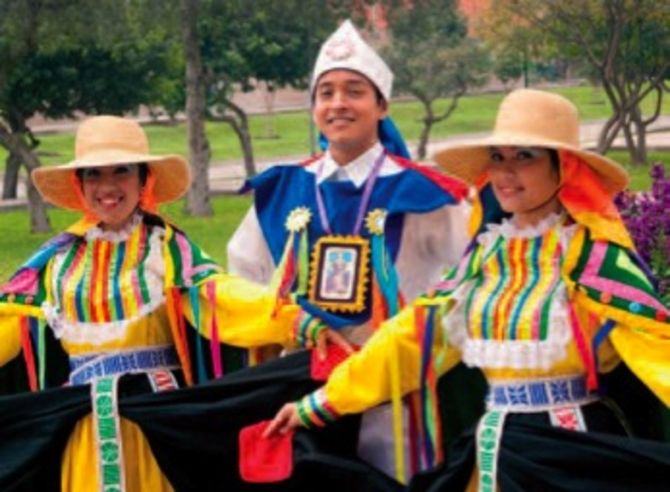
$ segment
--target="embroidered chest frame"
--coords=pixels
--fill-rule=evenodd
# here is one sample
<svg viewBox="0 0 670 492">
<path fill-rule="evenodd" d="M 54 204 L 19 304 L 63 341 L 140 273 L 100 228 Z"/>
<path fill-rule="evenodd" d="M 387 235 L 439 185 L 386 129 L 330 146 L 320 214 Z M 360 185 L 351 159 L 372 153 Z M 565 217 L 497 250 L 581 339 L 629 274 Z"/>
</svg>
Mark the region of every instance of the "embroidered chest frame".
<svg viewBox="0 0 670 492">
<path fill-rule="evenodd" d="M 314 246 L 311 259 L 308 297 L 310 302 L 326 310 L 350 312 L 361 312 L 365 307 L 366 285 L 368 281 L 368 269 L 370 249 L 368 240 L 359 236 L 346 236 L 328 235 L 319 239 Z"/>
</svg>

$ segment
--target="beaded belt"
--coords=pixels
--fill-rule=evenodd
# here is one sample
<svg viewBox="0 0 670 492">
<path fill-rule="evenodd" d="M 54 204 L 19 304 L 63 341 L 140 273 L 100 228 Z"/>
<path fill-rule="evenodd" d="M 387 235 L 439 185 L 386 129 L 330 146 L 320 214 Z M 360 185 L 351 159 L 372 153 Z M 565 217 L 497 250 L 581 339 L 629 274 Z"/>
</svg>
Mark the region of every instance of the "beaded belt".
<svg viewBox="0 0 670 492">
<path fill-rule="evenodd" d="M 486 400 L 487 410 L 498 409 L 516 412 L 531 411 L 541 411 L 568 405 L 580 405 L 595 401 L 598 397 L 588 394 L 585 377 L 581 375 L 564 377 L 510 381 L 490 381 L 489 390 Z"/>
<path fill-rule="evenodd" d="M 179 367 L 178 356 L 173 346 L 159 346 L 150 348 L 119 352 L 103 353 L 70 358 L 70 384 L 74 385 L 85 384 L 96 378 L 108 376 L 149 371 L 155 369 L 175 369 Z"/>
<path fill-rule="evenodd" d="M 508 413 L 548 411 L 551 425 L 577 431 L 586 429 L 580 406 L 595 401 L 599 398 L 588 393 L 585 376 L 580 375 L 551 378 L 510 381 L 490 381 L 488 394 L 486 399 L 487 411 L 479 422 L 476 434 L 479 492 L 495 492 L 497 485 L 497 471 L 498 453 L 505 420 Z"/>
</svg>

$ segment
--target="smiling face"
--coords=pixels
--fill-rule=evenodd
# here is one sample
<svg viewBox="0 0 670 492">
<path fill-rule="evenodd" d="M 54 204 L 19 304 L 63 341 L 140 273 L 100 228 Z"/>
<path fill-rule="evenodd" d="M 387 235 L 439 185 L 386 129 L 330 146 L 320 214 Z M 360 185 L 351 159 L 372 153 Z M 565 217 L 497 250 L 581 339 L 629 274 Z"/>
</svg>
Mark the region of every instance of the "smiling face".
<svg viewBox="0 0 670 492">
<path fill-rule="evenodd" d="M 319 78 L 314 93 L 313 119 L 316 125 L 329 141 L 329 149 L 334 160 L 340 164 L 346 164 L 368 150 L 378 139 L 378 122 L 387 115 L 387 103 L 380 99 L 374 86 L 365 76 L 349 70 L 337 69 L 325 73 Z"/>
<path fill-rule="evenodd" d="M 514 214 L 514 219 L 518 226 L 522 227 L 535 224 L 550 214 L 562 210 L 557 194 L 560 183 L 559 171 L 552 163 L 549 149 L 514 147 L 490 147 L 490 161 L 487 167 L 488 174 L 496 197 L 504 211 Z"/>
<path fill-rule="evenodd" d="M 137 207 L 141 196 L 142 186 L 138 165 L 125 165 L 121 165 L 82 169 L 80 173 L 83 195 L 88 208 L 98 217 L 104 230 L 120 230 L 128 223 Z"/>
</svg>

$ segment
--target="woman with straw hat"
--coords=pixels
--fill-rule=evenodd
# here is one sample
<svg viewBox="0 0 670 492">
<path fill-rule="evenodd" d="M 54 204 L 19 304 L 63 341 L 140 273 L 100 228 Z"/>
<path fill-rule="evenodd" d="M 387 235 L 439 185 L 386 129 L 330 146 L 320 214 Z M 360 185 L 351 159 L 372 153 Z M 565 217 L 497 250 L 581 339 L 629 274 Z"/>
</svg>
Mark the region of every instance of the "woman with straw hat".
<svg viewBox="0 0 670 492">
<path fill-rule="evenodd" d="M 111 116 L 96 116 L 83 122 L 76 133 L 75 160 L 63 166 L 36 169 L 32 176 L 36 187 L 49 203 L 85 214 L 82 219 L 39 249 L 0 290 L 0 364 L 3 377 L 11 370 L 33 391 L 61 385 L 91 385 L 92 412 L 72 424 L 68 441 L 51 442 L 50 454 L 58 456 L 63 452 L 61 483 L 63 490 L 162 490 L 171 488 L 155 464 L 150 448 L 137 428 L 119 416 L 117 402 L 117 381 L 123 374 L 142 373 L 155 392 L 220 376 L 240 362 L 240 354 L 223 345 L 252 346 L 263 343 L 290 344 L 294 321 L 301 311 L 293 304 L 278 302 L 276 294 L 225 272 L 181 231 L 157 215 L 157 206 L 177 199 L 189 188 L 190 174 L 186 160 L 176 155 L 151 155 L 144 130 L 132 120 Z M 35 474 L 32 469 L 12 469 L 11 462 L 5 461 L 4 477 L 8 473 L 16 484 Z M 23 414 L 12 421 L 19 427 L 29 417 Z M 44 411 L 45 423 L 57 418 Z M 20 391 L 20 384 L 3 390 Z M 0 384 L 10 380 L 0 376 Z"/>
<path fill-rule="evenodd" d="M 627 437 L 628 426 L 606 395 L 626 365 L 666 406 L 670 405 L 670 310 L 659 301 L 649 271 L 640 259 L 612 202 L 613 196 L 628 184 L 626 171 L 610 159 L 579 148 L 579 124 L 576 108 L 562 96 L 535 90 L 517 90 L 508 95 L 500 106 L 493 136 L 482 141 L 441 151 L 434 158 L 443 169 L 477 187 L 478 197 L 471 225 L 473 239 L 460 264 L 426 295 L 384 324 L 361 351 L 337 367 L 323 388 L 280 411 L 267 432 L 268 437 L 298 426 L 319 427 L 343 414 L 356 413 L 418 388 L 422 392 L 424 424 L 418 436 L 424 459 L 441 466 L 431 474 L 417 477 L 411 484 L 414 490 L 495 490 L 666 490 L 668 482 L 657 478 L 670 475 L 670 447 L 664 443 Z M 436 383 L 459 360 L 482 370 L 488 381 L 487 410 L 476 427 L 453 447 L 445 464 L 440 443 Z M 402 478 L 402 446 L 397 446 L 397 468 Z"/>
</svg>

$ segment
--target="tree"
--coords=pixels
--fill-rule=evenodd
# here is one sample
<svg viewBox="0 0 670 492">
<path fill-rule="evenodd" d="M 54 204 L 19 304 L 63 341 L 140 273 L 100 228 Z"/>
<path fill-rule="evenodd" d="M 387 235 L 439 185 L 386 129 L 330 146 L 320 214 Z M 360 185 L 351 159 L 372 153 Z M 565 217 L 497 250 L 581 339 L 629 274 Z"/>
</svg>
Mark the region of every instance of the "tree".
<svg viewBox="0 0 670 492">
<path fill-rule="evenodd" d="M 491 17 L 498 19 L 503 24 L 520 18 L 523 22 L 516 24 L 517 29 L 497 38 L 499 43 L 509 43 L 521 32 L 530 33 L 535 39 L 542 38 L 545 44 L 573 61 L 587 65 L 604 89 L 612 109 L 612 114 L 605 124 L 599 137 L 596 150 L 602 153 L 607 152 L 618 135 L 623 134 L 633 163 L 641 164 L 647 161 L 646 137 L 647 129 L 660 115 L 663 95 L 668 91 L 667 81 L 670 69 L 670 3 L 647 0 L 582 0 L 570 2 L 555 0 L 501 0 L 493 4 Z M 653 101 L 651 114 L 644 115 L 640 104 L 646 98 Z"/>
<path fill-rule="evenodd" d="M 19 166 L 23 164 L 28 172 L 27 188 L 32 231 L 48 231 L 50 227 L 44 204 L 30 181 L 29 172 L 41 164 L 35 152 L 39 143 L 26 124 L 29 118 L 38 113 L 51 118 L 71 117 L 75 111 L 87 113 L 119 113 L 136 109 L 138 105 L 155 97 L 155 85 L 166 70 L 165 45 L 151 33 L 141 32 L 134 28 L 131 15 L 135 12 L 130 3 L 125 10 L 112 0 L 96 2 L 85 0 L 67 2 L 60 0 L 7 0 L 0 5 L 0 143 L 9 151 L 3 195 L 8 196 L 15 192 Z"/>
<path fill-rule="evenodd" d="M 316 53 L 316 47 L 335 27 L 334 11 L 342 6 L 333 7 L 328 1 L 306 2 L 298 0 L 258 0 L 253 3 L 253 9 L 245 0 L 227 1 L 212 1 L 208 13 L 201 21 L 203 36 L 203 60 L 210 78 L 209 85 L 210 117 L 228 122 L 238 136 L 243 151 L 245 168 L 248 178 L 256 173 L 248 117 L 243 109 L 233 101 L 232 97 L 236 90 L 248 91 L 260 87 L 266 87 L 271 94 L 278 88 L 288 86 L 305 88 Z M 221 22 L 221 17 L 235 20 L 235 22 Z"/>
<path fill-rule="evenodd" d="M 476 41 L 468 38 L 466 24 L 454 0 L 416 0 L 412 2 L 387 2 L 387 12 L 392 43 L 382 53 L 394 72 L 396 93 L 409 93 L 418 99 L 424 110 L 423 125 L 417 150 L 418 159 L 426 157 L 426 148 L 433 125 L 447 119 L 457 107 L 458 101 L 470 88 L 484 83 L 486 55 Z M 450 98 L 446 109 L 438 111 L 435 105 L 439 98 Z"/>
<path fill-rule="evenodd" d="M 195 172 L 187 206 L 191 213 L 209 214 L 208 195 L 209 144 L 204 133 L 205 119 L 228 122 L 238 137 L 243 152 L 246 175 L 250 178 L 256 174 L 248 117 L 245 111 L 232 100 L 236 90 L 249 91 L 261 84 L 275 89 L 287 85 L 304 87 L 313 61 L 312 48 L 324 34 L 334 27 L 334 21 L 328 1 L 315 2 L 258 0 L 251 4 L 243 0 L 207 0 L 197 1 L 181 0 L 182 39 L 187 67 L 186 72 L 187 112 L 192 165 Z M 172 112 L 177 108 L 173 104 L 179 100 L 171 96 Z"/>
<path fill-rule="evenodd" d="M 193 171 L 193 180 L 187 198 L 187 211 L 196 216 L 207 216 L 212 215 L 213 211 L 209 198 L 209 188 L 208 167 L 211 153 L 204 126 L 205 121 L 206 97 L 205 92 L 206 88 L 205 76 L 200 47 L 200 35 L 198 29 L 198 14 L 199 2 L 188 0 L 181 0 L 182 32 L 186 62 L 186 100 L 187 132 L 190 160 Z"/>
</svg>

